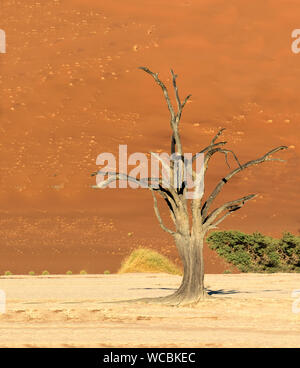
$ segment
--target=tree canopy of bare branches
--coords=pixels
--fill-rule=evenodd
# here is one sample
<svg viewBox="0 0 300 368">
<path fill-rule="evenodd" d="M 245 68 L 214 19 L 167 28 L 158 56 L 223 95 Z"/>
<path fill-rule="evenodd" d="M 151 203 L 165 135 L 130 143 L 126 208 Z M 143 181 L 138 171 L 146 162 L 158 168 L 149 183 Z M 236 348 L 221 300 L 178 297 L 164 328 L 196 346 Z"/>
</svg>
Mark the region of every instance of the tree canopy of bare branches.
<svg viewBox="0 0 300 368">
<path fill-rule="evenodd" d="M 171 179 L 169 185 L 165 185 L 162 177 L 137 179 L 118 172 L 95 172 L 109 175 L 108 179 L 104 180 L 100 186 L 104 187 L 114 180 L 126 180 L 146 185 L 152 194 L 155 214 L 161 229 L 173 237 L 183 265 L 183 276 L 181 285 L 176 292 L 166 297 L 158 298 L 148 298 L 139 301 L 154 302 L 181 305 L 194 304 L 208 297 L 204 285 L 204 268 L 203 249 L 204 239 L 208 231 L 216 228 L 223 221 L 234 212 L 241 209 L 246 203 L 258 196 L 252 193 L 230 201 L 216 208 L 212 208 L 215 200 L 225 185 L 227 185 L 233 177 L 250 167 L 270 161 L 283 161 L 272 156 L 278 152 L 286 149 L 286 146 L 279 146 L 248 162 L 242 163 L 233 151 L 225 148 L 227 141 L 218 141 L 225 129 L 220 129 L 211 140 L 211 142 L 192 157 L 191 166 L 200 154 L 204 155 L 203 166 L 203 171 L 199 173 L 191 169 L 195 185 L 194 191 L 200 193 L 200 181 L 205 179 L 206 171 L 210 161 L 216 154 L 223 154 L 228 165 L 228 156 L 231 155 L 237 166 L 225 176 L 221 178 L 211 193 L 203 195 L 198 195 L 191 199 L 186 197 L 187 189 L 186 184 L 183 180 L 179 186 L 174 184 L 176 173 L 174 161 L 170 162 L 170 173 Z M 183 111 L 191 95 L 186 96 L 182 101 L 179 95 L 177 84 L 177 75 L 171 69 L 172 83 L 175 96 L 176 106 L 172 104 L 167 87 L 160 79 L 158 74 L 145 67 L 139 68 L 152 77 L 154 81 L 161 89 L 168 108 L 171 132 L 170 139 L 170 153 L 182 159 L 184 154 L 179 129 Z M 171 228 L 166 225 L 162 218 L 158 204 L 157 195 L 161 196 L 168 208 L 173 225 Z M 205 176 L 200 178 L 199 175 Z"/>
</svg>

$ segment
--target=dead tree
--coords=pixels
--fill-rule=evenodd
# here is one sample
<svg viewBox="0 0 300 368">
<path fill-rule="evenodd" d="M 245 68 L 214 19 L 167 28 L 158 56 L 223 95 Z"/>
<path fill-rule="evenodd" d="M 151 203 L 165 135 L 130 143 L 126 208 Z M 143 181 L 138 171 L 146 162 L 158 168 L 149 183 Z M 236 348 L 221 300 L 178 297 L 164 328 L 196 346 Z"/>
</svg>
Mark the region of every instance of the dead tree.
<svg viewBox="0 0 300 368">
<path fill-rule="evenodd" d="M 224 148 L 227 142 L 223 141 L 217 141 L 225 129 L 220 129 L 208 145 L 193 156 L 193 162 L 200 154 L 204 154 L 204 176 L 210 160 L 217 153 L 225 154 L 227 163 L 227 155 L 232 154 L 238 166 L 219 181 L 212 192 L 206 196 L 205 202 L 201 196 L 190 200 L 186 198 L 186 186 L 183 181 L 180 185 L 174 186 L 175 169 L 173 160 L 170 165 L 170 173 L 171 179 L 169 185 L 166 187 L 161 177 L 155 178 L 137 179 L 118 172 L 105 172 L 99 171 L 93 174 L 109 174 L 108 178 L 101 183 L 102 188 L 115 180 L 126 180 L 140 183 L 145 179 L 148 183 L 148 188 L 151 192 L 153 197 L 155 214 L 161 228 L 173 237 L 183 265 L 183 276 L 181 284 L 177 291 L 167 297 L 138 299 L 139 301 L 163 303 L 177 305 L 184 305 L 197 303 L 207 297 L 204 285 L 204 267 L 203 250 L 204 238 L 209 230 L 214 229 L 227 217 L 233 212 L 243 207 L 245 203 L 256 197 L 256 194 L 250 194 L 226 203 L 215 209 L 211 209 L 214 201 L 224 186 L 236 175 L 247 168 L 268 161 L 283 161 L 272 157 L 276 152 L 286 149 L 286 146 L 280 146 L 275 148 L 258 158 L 241 164 L 233 151 Z M 184 107 L 191 96 L 190 94 L 181 102 L 176 82 L 177 75 L 171 70 L 173 87 L 175 94 L 177 108 L 176 111 L 170 100 L 168 90 L 163 82 L 158 78 L 158 73 L 154 73 L 144 66 L 139 68 L 148 73 L 161 88 L 170 114 L 171 140 L 171 153 L 181 158 L 184 156 L 179 130 L 179 125 Z M 157 202 L 157 194 L 161 196 L 167 205 L 174 225 L 174 229 L 167 227 L 163 222 Z M 193 178 L 196 184 L 195 191 L 199 190 L 198 173 L 192 168 Z M 153 185 L 156 180 L 157 185 Z"/>
</svg>

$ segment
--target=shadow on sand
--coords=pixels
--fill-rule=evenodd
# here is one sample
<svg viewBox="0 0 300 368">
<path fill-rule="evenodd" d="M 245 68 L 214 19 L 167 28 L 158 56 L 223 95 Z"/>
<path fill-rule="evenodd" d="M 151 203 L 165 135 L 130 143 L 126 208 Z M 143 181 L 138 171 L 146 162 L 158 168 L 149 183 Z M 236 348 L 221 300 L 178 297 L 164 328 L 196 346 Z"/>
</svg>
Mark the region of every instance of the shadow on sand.
<svg viewBox="0 0 300 368">
<path fill-rule="evenodd" d="M 221 289 L 217 290 L 214 290 L 206 288 L 208 295 L 223 295 L 242 294 L 250 294 L 255 292 L 253 291 L 248 291 L 228 290 Z M 174 292 L 178 289 L 174 288 L 166 288 L 162 287 L 160 288 L 131 288 L 128 290 L 167 290 L 174 291 Z M 281 290 L 261 290 L 264 292 L 270 292 L 279 291 Z"/>
<path fill-rule="evenodd" d="M 226 295 L 240 293 L 240 291 L 232 290 L 223 290 L 225 289 L 214 290 L 206 289 L 207 293 L 210 295 L 221 295 L 219 294 Z M 132 288 L 128 290 L 168 290 L 176 292 L 175 291 L 178 289 L 174 288 L 165 288 L 161 287 L 163 288 Z"/>
</svg>

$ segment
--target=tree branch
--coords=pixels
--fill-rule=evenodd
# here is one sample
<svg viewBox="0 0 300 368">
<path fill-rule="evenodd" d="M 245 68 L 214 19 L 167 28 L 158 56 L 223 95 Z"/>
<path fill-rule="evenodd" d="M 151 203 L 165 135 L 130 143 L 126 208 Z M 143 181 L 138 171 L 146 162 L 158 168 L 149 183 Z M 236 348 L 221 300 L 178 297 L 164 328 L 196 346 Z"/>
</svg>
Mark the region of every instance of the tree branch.
<svg viewBox="0 0 300 368">
<path fill-rule="evenodd" d="M 287 149 L 287 147 L 285 146 L 279 146 L 266 153 L 266 154 L 259 158 L 254 160 L 249 161 L 232 171 L 225 177 L 221 179 L 202 207 L 201 212 L 202 218 L 205 218 L 207 214 L 208 210 L 210 206 L 217 196 L 223 187 L 230 179 L 241 171 L 251 166 L 259 164 L 264 162 L 267 161 L 274 160 L 269 158 L 269 156 L 281 150 Z"/>
<path fill-rule="evenodd" d="M 92 187 L 95 189 L 104 188 L 111 183 L 118 180 L 127 180 L 136 184 L 140 185 L 144 188 L 157 190 L 166 201 L 169 206 L 170 204 L 173 214 L 177 206 L 176 200 L 178 196 L 177 192 L 171 187 L 169 183 L 165 183 L 162 178 L 155 178 L 151 177 L 139 179 L 135 178 L 123 173 L 102 171 L 101 170 L 91 174 L 91 176 L 95 176 L 99 174 L 104 175 L 104 176 L 109 175 L 107 179 L 98 184 Z M 163 186 L 166 185 L 166 187 Z"/>
<path fill-rule="evenodd" d="M 159 86 L 160 86 L 163 91 L 164 96 L 167 103 L 168 108 L 170 112 L 171 117 L 171 121 L 174 122 L 175 120 L 175 113 L 169 97 L 167 88 L 166 87 L 162 81 L 158 78 L 158 73 L 154 73 L 146 67 L 139 67 L 139 69 L 140 69 L 151 75 Z"/>
<path fill-rule="evenodd" d="M 235 153 L 231 150 L 219 148 L 215 148 L 215 149 L 210 150 L 206 155 L 204 162 L 205 172 L 206 170 L 209 162 L 213 155 L 218 152 L 222 153 L 225 155 L 225 159 L 228 167 L 230 167 L 229 163 L 228 162 L 228 155 L 230 152 L 233 156 L 236 162 L 238 163 L 239 167 L 241 167 L 241 165 Z"/>
<path fill-rule="evenodd" d="M 126 174 L 115 172 L 109 172 L 99 171 L 91 174 L 92 177 L 98 174 L 105 175 L 109 175 L 108 179 L 105 180 L 93 187 L 96 188 L 104 188 L 112 182 L 118 180 L 127 180 L 135 183 L 141 185 L 141 184 L 145 185 L 146 183 L 146 188 L 150 189 L 154 200 L 154 209 L 159 223 L 163 230 L 173 235 L 175 232 L 165 227 L 163 223 L 158 209 L 156 195 L 155 197 L 154 190 L 159 191 L 162 196 L 166 201 L 171 211 L 171 216 L 174 222 L 175 222 L 173 205 L 171 203 L 170 198 L 173 198 L 171 194 L 167 190 L 161 186 L 162 184 L 162 178 L 153 178 L 137 179 Z M 158 188 L 154 188 L 148 184 L 154 181 L 160 184 Z M 169 198 L 167 197 L 167 193 L 169 193 Z"/>
<path fill-rule="evenodd" d="M 157 84 L 161 87 L 171 116 L 170 123 L 172 131 L 171 144 L 171 154 L 175 153 L 177 152 L 182 157 L 182 146 L 179 132 L 178 127 L 181 117 L 183 108 L 188 100 L 191 96 L 190 95 L 186 97 L 183 103 L 181 103 L 176 82 L 177 75 L 176 75 L 171 68 L 172 79 L 175 95 L 177 106 L 177 113 L 175 113 L 174 109 L 169 96 L 168 91 L 166 87 L 162 81 L 158 77 L 158 73 L 154 73 L 146 67 L 139 67 L 139 68 L 152 76 Z M 184 185 L 180 185 L 180 190 L 175 192 L 180 196 L 186 208 L 186 199 L 184 196 L 185 189 Z M 174 178 L 175 180 L 174 171 L 174 162 L 171 161 L 170 169 L 170 174 L 171 186 L 174 187 Z"/>
<path fill-rule="evenodd" d="M 211 142 L 211 145 L 213 145 L 216 141 L 218 138 L 223 132 L 224 130 L 225 132 L 226 128 L 221 128 L 218 132 L 214 137 Z"/>
<path fill-rule="evenodd" d="M 186 103 L 189 99 L 191 96 L 192 95 L 188 95 L 183 102 L 184 103 L 181 103 L 176 82 L 177 75 L 174 73 L 172 69 L 171 70 L 172 78 L 175 94 L 177 105 L 178 111 L 177 109 L 176 120 L 175 118 L 176 122 L 177 125 L 180 121 L 182 113 L 182 111 Z"/>
<path fill-rule="evenodd" d="M 217 224 L 218 225 L 219 224 L 227 217 L 232 213 L 230 212 L 226 212 L 223 216 L 214 223 L 212 225 L 208 226 L 208 230 L 210 230 L 218 228 Z"/>
<path fill-rule="evenodd" d="M 172 69 L 171 70 L 173 85 L 175 93 L 176 101 L 177 103 L 178 113 L 180 112 L 182 107 L 181 102 L 179 96 L 178 90 L 176 82 L 177 75 L 174 73 Z"/>
<path fill-rule="evenodd" d="M 182 104 L 182 109 L 183 109 L 187 102 L 191 97 L 193 95 L 189 94 L 185 99 Z"/>
<path fill-rule="evenodd" d="M 101 170 L 91 174 L 91 176 L 102 175 L 107 176 L 105 175 L 109 175 L 109 177 L 108 178 L 95 186 L 93 187 L 104 188 L 112 182 L 114 181 L 121 180 L 127 180 L 136 184 L 140 185 L 145 188 L 151 188 L 151 183 L 155 182 L 158 184 L 162 185 L 164 184 L 162 178 L 155 178 L 149 177 L 147 178 L 137 179 L 128 175 L 123 173 L 115 172 L 101 171 Z"/>
<path fill-rule="evenodd" d="M 221 141 L 223 142 L 219 142 L 212 145 L 210 145 L 206 147 L 199 152 L 193 155 L 192 162 L 194 162 L 199 156 L 199 155 L 207 152 L 208 153 L 218 146 L 222 146 L 228 143 L 225 141 Z"/>
<path fill-rule="evenodd" d="M 176 82 L 177 75 L 171 70 L 173 86 L 174 88 L 176 100 L 178 110 L 176 114 L 173 107 L 173 106 L 169 97 L 168 91 L 166 87 L 162 81 L 158 77 L 158 73 L 154 73 L 146 67 L 139 67 L 139 68 L 152 76 L 157 84 L 161 87 L 171 116 L 170 122 L 173 133 L 171 140 L 171 153 L 175 152 L 175 146 L 177 146 L 177 149 L 180 155 L 182 155 L 182 147 L 180 137 L 178 130 L 178 125 L 180 121 L 183 109 L 186 103 L 191 96 L 192 95 L 188 95 L 182 103 L 181 103 Z"/>
<path fill-rule="evenodd" d="M 173 231 L 169 229 L 165 226 L 163 222 L 158 208 L 157 199 L 154 192 L 152 188 L 151 187 L 151 192 L 153 197 L 154 205 L 154 210 L 159 223 L 162 229 L 166 232 L 172 235 L 173 235 L 177 234 Z"/>
<path fill-rule="evenodd" d="M 170 211 L 171 218 L 174 224 L 176 225 L 176 222 L 175 213 L 177 209 L 177 206 L 171 194 L 164 189 L 160 187 L 160 188 L 158 191 L 161 196 L 165 201 Z M 153 189 L 154 191 L 157 189 Z"/>
<path fill-rule="evenodd" d="M 253 194 L 246 196 L 233 201 L 228 202 L 216 209 L 204 219 L 203 223 L 206 227 L 210 227 L 211 224 L 214 227 L 225 219 L 230 213 L 235 211 L 243 207 L 246 202 L 256 197 L 258 195 L 254 194 Z M 213 221 L 224 211 L 228 211 L 228 212 L 213 224 Z"/>
</svg>

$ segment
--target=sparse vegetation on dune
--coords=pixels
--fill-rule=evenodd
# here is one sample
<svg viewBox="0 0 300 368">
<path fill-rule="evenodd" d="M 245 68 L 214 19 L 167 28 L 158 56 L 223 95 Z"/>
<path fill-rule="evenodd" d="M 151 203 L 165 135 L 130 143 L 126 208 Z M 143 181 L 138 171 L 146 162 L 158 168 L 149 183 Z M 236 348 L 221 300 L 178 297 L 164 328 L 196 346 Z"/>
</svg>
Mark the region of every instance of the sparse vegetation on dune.
<svg viewBox="0 0 300 368">
<path fill-rule="evenodd" d="M 182 273 L 179 268 L 166 257 L 155 251 L 150 249 L 144 248 L 140 248 L 135 250 L 123 261 L 120 269 L 117 273 L 130 273 L 141 272 L 159 273 L 159 272 L 172 274 L 177 275 L 181 275 Z"/>
<path fill-rule="evenodd" d="M 282 238 L 278 239 L 267 236 L 257 232 L 250 234 L 246 234 L 239 231 L 220 231 L 212 233 L 207 239 L 210 248 L 213 249 L 228 262 L 236 266 L 241 272 L 300 272 L 300 237 L 287 232 L 282 235 Z"/>
<path fill-rule="evenodd" d="M 35 272 L 35 271 L 32 270 L 28 272 L 28 275 L 33 276 L 40 276 L 38 275 L 46 276 L 50 275 L 50 272 L 46 270 L 42 271 L 41 274 Z M 79 273 L 75 273 L 74 275 L 78 274 L 82 275 L 86 275 L 89 273 L 85 270 L 81 270 Z M 5 276 L 10 276 L 14 274 L 10 271 L 6 271 L 2 274 Z M 67 270 L 69 271 L 66 271 L 66 275 L 73 275 L 73 273 L 71 270 Z M 108 270 L 106 270 L 102 273 L 105 274 L 110 274 L 112 273 Z M 59 273 L 57 273 L 53 275 L 59 275 Z M 17 274 L 21 276 L 23 275 L 21 274 Z"/>
</svg>

